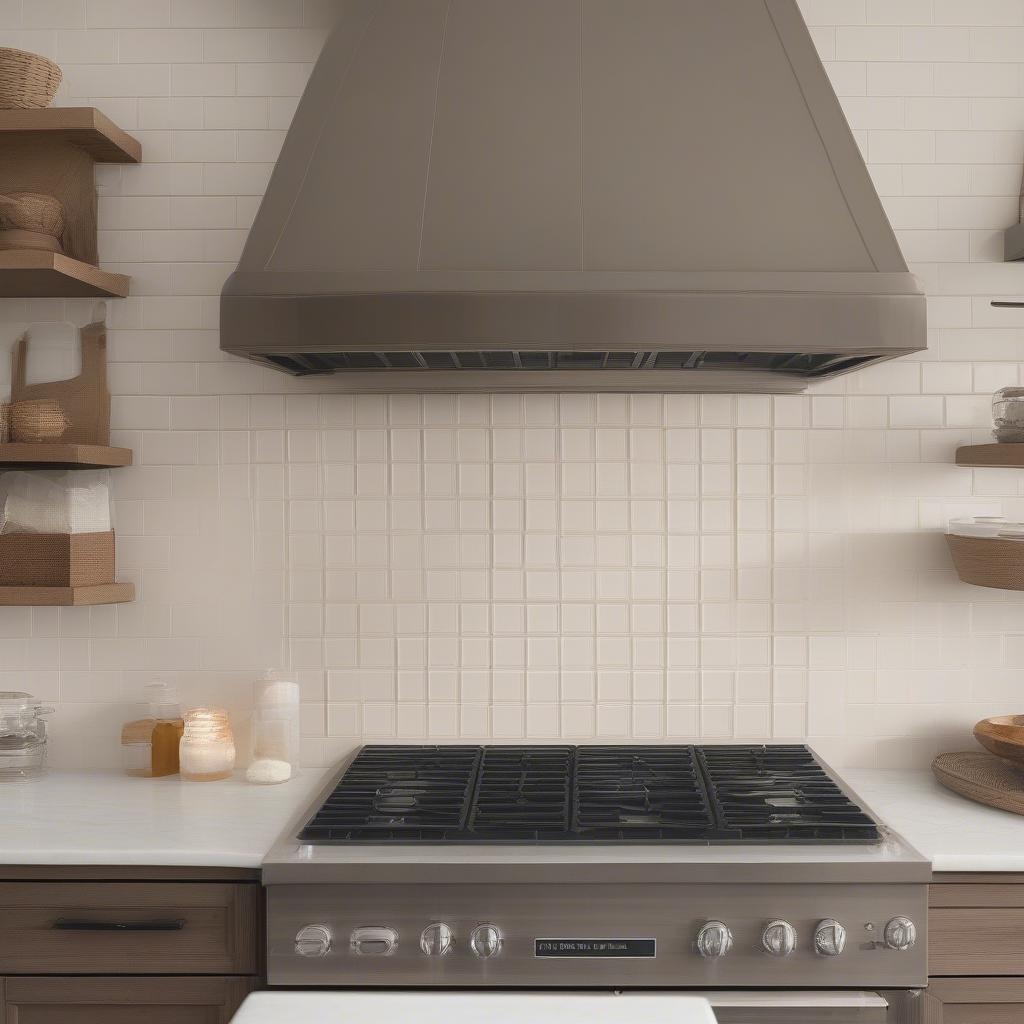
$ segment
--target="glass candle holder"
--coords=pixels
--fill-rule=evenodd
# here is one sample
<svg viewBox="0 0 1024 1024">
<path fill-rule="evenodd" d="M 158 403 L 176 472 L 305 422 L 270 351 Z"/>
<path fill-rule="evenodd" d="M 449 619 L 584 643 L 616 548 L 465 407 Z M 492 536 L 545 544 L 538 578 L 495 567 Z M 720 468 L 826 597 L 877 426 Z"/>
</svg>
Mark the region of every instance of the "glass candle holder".
<svg viewBox="0 0 1024 1024">
<path fill-rule="evenodd" d="M 200 707 L 185 712 L 184 727 L 180 745 L 180 771 L 182 778 L 194 781 L 214 781 L 230 777 L 234 768 L 236 754 L 234 738 L 227 712 L 223 709 Z"/>
</svg>

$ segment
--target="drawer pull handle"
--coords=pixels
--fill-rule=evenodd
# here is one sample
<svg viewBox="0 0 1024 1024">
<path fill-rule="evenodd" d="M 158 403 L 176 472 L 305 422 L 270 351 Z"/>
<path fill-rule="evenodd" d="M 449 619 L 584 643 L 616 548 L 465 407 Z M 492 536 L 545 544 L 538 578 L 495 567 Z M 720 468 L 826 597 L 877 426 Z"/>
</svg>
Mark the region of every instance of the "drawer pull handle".
<svg viewBox="0 0 1024 1024">
<path fill-rule="evenodd" d="M 185 926 L 185 919 L 158 919 L 145 921 L 127 922 L 112 922 L 84 919 L 58 918 L 52 924 L 52 928 L 58 930 L 87 931 L 157 932 L 168 931 L 181 931 Z"/>
</svg>

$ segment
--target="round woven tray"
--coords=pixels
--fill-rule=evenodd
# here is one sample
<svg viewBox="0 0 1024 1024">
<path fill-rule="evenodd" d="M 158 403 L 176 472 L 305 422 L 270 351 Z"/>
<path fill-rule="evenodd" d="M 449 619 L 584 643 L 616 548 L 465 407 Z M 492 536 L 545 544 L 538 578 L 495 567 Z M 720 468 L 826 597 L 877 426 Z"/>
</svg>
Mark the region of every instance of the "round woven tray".
<svg viewBox="0 0 1024 1024">
<path fill-rule="evenodd" d="M 933 762 L 932 770 L 937 780 L 946 787 L 974 801 L 1018 814 L 1024 814 L 1024 773 L 1000 758 L 985 752 L 965 751 L 940 754 Z"/>
<path fill-rule="evenodd" d="M 61 69 L 56 63 L 40 55 L 12 48 L 0 48 L 0 109 L 39 109 L 47 107 L 54 97 L 62 79 Z"/>
</svg>

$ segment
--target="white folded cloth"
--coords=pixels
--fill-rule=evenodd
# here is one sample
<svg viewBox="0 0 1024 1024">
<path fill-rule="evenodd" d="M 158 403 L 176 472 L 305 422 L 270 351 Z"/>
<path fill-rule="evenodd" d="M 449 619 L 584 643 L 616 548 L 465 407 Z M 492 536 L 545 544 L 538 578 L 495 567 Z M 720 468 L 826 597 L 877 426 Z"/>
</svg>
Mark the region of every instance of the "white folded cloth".
<svg viewBox="0 0 1024 1024">
<path fill-rule="evenodd" d="M 63 474 L 57 477 L 38 473 L 9 472 L 0 475 L 0 533 L 80 533 L 105 532 L 111 529 L 109 486 L 98 473 Z"/>
</svg>

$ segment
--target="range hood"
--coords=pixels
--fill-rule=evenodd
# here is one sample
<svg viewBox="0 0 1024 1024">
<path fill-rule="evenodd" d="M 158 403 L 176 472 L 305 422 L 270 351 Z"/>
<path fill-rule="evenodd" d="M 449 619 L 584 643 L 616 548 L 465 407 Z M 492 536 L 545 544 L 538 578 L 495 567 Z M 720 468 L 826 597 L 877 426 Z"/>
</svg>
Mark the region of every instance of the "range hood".
<svg viewBox="0 0 1024 1024">
<path fill-rule="evenodd" d="M 304 93 L 238 266 L 221 293 L 221 348 L 296 375 L 333 374 L 326 391 L 661 391 L 798 392 L 813 382 L 925 347 L 925 298 L 907 266 L 794 0 L 343 0 L 339 19 Z"/>
</svg>

